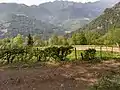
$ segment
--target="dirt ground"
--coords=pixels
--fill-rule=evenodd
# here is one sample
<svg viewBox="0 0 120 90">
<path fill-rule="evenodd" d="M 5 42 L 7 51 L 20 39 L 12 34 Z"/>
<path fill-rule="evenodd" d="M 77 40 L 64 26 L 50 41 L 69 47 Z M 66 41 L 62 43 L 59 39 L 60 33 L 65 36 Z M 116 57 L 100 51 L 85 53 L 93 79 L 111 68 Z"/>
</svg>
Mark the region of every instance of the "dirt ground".
<svg viewBox="0 0 120 90">
<path fill-rule="evenodd" d="M 1 67 L 0 70 L 0 90 L 88 90 L 89 86 L 91 85 L 99 78 L 104 74 L 105 74 L 108 72 L 112 71 L 116 72 L 119 71 L 120 67 L 120 63 L 115 61 L 106 61 L 106 62 L 99 64 L 93 65 L 86 63 L 85 63 L 67 64 L 59 66 L 37 66 L 33 68 L 9 68 Z"/>
</svg>

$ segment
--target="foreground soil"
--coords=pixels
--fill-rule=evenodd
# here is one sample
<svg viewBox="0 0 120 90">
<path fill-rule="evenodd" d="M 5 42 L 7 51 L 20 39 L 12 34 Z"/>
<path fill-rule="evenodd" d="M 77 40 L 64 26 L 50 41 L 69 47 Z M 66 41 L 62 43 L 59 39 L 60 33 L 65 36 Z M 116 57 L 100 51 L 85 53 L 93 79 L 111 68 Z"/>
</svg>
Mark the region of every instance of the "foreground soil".
<svg viewBox="0 0 120 90">
<path fill-rule="evenodd" d="M 96 82 L 102 75 L 109 73 L 107 72 L 118 72 L 120 68 L 120 63 L 115 61 L 107 61 L 100 64 L 97 64 L 79 63 L 72 64 L 70 63 L 58 66 L 37 66 L 33 68 L 34 67 L 28 68 L 11 68 L 1 67 L 0 70 L 0 90 L 88 90 L 89 86 Z"/>
</svg>

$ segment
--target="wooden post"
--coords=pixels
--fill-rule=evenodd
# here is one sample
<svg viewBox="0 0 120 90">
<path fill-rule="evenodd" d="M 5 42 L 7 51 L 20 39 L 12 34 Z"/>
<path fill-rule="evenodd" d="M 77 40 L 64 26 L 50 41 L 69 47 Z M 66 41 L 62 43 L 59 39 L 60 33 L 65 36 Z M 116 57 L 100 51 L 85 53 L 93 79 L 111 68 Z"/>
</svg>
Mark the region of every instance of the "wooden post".
<svg viewBox="0 0 120 90">
<path fill-rule="evenodd" d="M 100 46 L 100 57 L 102 60 L 102 46 Z"/>
<path fill-rule="evenodd" d="M 75 60 L 77 60 L 77 51 L 75 46 Z"/>
<path fill-rule="evenodd" d="M 119 46 L 119 54 L 120 52 L 120 44 Z"/>
<path fill-rule="evenodd" d="M 7 62 L 9 65 L 9 53 L 7 51 Z"/>
<path fill-rule="evenodd" d="M 112 45 L 112 59 L 113 57 L 113 51 L 114 53 L 113 49 L 114 50 Z"/>
</svg>

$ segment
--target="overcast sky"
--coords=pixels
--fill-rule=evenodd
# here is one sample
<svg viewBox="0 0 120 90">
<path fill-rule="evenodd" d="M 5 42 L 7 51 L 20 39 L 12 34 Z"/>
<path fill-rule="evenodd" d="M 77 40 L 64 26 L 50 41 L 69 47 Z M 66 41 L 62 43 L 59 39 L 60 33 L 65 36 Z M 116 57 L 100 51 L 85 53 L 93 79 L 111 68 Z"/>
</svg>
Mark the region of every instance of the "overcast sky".
<svg viewBox="0 0 120 90">
<path fill-rule="evenodd" d="M 5 2 L 9 3 L 7 2 L 14 3 L 12 2 L 17 3 L 23 3 L 29 5 L 37 5 L 41 3 L 51 1 L 55 1 L 53 0 L 0 0 L 0 3 Z M 93 2 L 98 0 L 67 0 L 70 1 L 81 2 L 85 3 L 83 2 Z"/>
</svg>

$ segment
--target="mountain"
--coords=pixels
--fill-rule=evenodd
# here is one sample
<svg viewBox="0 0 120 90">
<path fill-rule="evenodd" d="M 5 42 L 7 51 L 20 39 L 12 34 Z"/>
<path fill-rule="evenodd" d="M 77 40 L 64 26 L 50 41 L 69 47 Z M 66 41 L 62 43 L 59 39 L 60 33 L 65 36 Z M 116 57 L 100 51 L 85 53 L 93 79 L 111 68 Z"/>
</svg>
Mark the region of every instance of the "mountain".
<svg viewBox="0 0 120 90">
<path fill-rule="evenodd" d="M 4 21 L 1 21 L 0 28 L 0 36 L 1 38 L 6 37 L 15 37 L 18 33 L 22 35 L 26 36 L 30 33 L 34 35 L 36 34 L 41 35 L 42 38 L 49 38 L 53 33 L 60 34 L 64 34 L 64 30 L 63 32 L 62 29 L 63 28 L 57 27 L 49 23 L 45 23 L 39 20 L 34 19 L 36 18 L 31 18 L 23 14 L 10 14 L 8 17 L 10 18 L 5 18 Z"/>
<path fill-rule="evenodd" d="M 120 2 L 118 3 L 114 6 L 111 8 L 104 9 L 106 10 L 102 13 L 104 14 L 102 14 L 98 17 L 82 28 L 84 30 L 91 30 L 103 33 L 103 34 L 107 32 L 109 32 L 107 31 L 113 28 L 120 28 Z"/>
<path fill-rule="evenodd" d="M 106 0 L 107 1 L 102 0 L 100 1 L 99 1 L 91 3 L 92 2 L 85 3 L 81 3 L 66 1 L 57 1 L 44 3 L 37 6 L 36 5 L 28 6 L 24 4 L 8 3 L 0 3 L 0 24 L 1 28 L 0 33 L 0 37 L 10 36 L 14 36 L 19 33 L 26 35 L 27 34 L 30 32 L 34 34 L 42 34 L 42 36 L 47 37 L 54 33 L 62 35 L 67 31 L 72 31 L 76 30 L 81 27 L 88 23 L 92 20 L 98 16 L 103 12 L 106 7 L 110 7 L 115 3 L 120 0 L 115 0 L 115 2 L 113 4 L 113 0 L 112 1 Z M 17 18 L 12 18 L 15 17 Z"/>
<path fill-rule="evenodd" d="M 81 27 L 86 24 L 87 24 L 92 20 L 101 14 L 102 14 L 102 13 L 107 7 L 111 7 L 114 4 L 120 0 L 117 0 L 113 1 L 115 0 L 110 1 L 106 0 L 102 0 L 100 1 L 99 1 L 91 3 L 92 2 L 84 3 L 79 3 L 67 1 L 57 1 L 44 3 L 39 5 L 38 7 L 41 8 L 47 9 L 49 11 L 48 14 L 46 14 L 40 17 L 38 16 L 32 15 L 34 16 L 38 19 L 49 22 L 58 26 L 62 26 L 63 27 L 67 30 L 69 31 L 73 31 L 79 28 L 74 28 L 70 26 L 79 27 L 77 26 Z M 67 21 L 67 25 L 71 27 L 65 27 Z M 75 23 L 75 22 L 77 22 L 76 26 Z M 41 13 L 43 13 L 42 11 Z"/>
<path fill-rule="evenodd" d="M 91 37 L 86 37 L 89 41 L 90 39 L 95 34 L 99 35 L 96 37 L 98 38 L 92 38 L 91 41 L 95 43 L 91 43 L 93 44 L 108 45 L 120 45 L 120 2 L 116 4 L 111 8 L 108 8 L 104 10 L 104 11 L 100 16 L 93 20 L 88 24 L 84 26 L 85 27 L 79 29 L 78 31 L 74 32 L 75 33 L 79 34 L 84 31 L 87 36 L 89 36 L 91 32 L 92 33 L 93 33 L 92 35 L 91 33 Z"/>
</svg>

